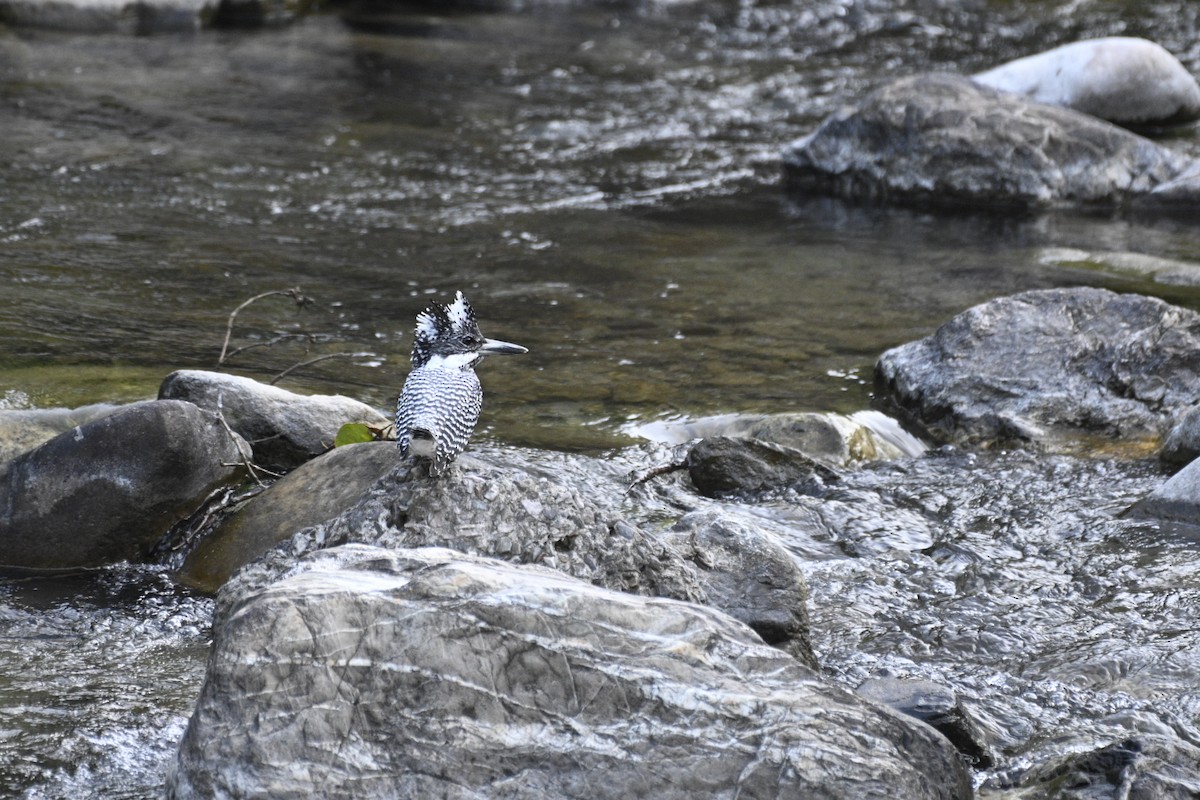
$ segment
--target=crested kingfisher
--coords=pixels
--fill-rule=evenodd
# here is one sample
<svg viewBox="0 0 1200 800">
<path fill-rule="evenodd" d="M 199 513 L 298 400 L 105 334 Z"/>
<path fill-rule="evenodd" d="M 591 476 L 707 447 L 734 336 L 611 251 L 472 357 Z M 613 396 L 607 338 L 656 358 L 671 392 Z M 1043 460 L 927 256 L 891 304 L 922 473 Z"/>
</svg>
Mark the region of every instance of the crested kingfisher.
<svg viewBox="0 0 1200 800">
<path fill-rule="evenodd" d="M 417 317 L 414 343 L 411 355 L 412 369 L 405 382 L 397 404 L 396 432 L 398 444 L 404 456 L 411 454 L 429 462 L 429 475 L 439 476 L 465 447 L 478 419 L 482 404 L 482 388 L 473 368 L 488 354 L 526 354 L 527 348 L 515 344 L 485 338 L 480 331 L 473 309 L 460 290 L 450 305 L 433 301 Z"/>
</svg>

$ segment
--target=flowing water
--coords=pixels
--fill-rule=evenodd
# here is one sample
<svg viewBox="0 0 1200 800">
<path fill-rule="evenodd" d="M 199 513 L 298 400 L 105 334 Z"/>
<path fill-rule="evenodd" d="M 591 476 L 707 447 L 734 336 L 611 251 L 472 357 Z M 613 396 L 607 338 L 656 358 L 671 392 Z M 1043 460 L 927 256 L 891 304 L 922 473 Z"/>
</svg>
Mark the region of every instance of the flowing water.
<svg viewBox="0 0 1200 800">
<path fill-rule="evenodd" d="M 300 287 L 310 304 L 270 295 L 242 310 L 232 331 L 230 368 L 266 379 L 303 360 L 334 356 L 290 373 L 280 384 L 301 391 L 342 392 L 388 408 L 406 372 L 413 316 L 429 299 L 465 289 L 489 335 L 529 346 L 529 356 L 488 362 L 481 372 L 488 396 L 479 438 L 549 450 L 601 453 L 630 443 L 638 423 L 740 411 L 857 411 L 869 406 L 872 363 L 885 348 L 920 337 L 972 303 L 1030 288 L 1085 284 L 1149 293 L 1200 308 L 1196 288 L 1046 255 L 1051 248 L 1125 252 L 1200 263 L 1200 229 L 1187 219 L 1148 219 L 1109 214 L 936 214 L 787 196 L 779 185 L 779 150 L 840 104 L 890 76 L 933 69 L 969 72 L 1073 39 L 1115 34 L 1154 38 L 1200 73 L 1196 3 L 1176 2 L 728 2 L 522 5 L 516 10 L 310 16 L 280 29 L 143 36 L 0 30 L 0 79 L 5 157 L 0 164 L 0 408 L 35 408 L 148 398 L 172 369 L 215 367 L 231 309 L 256 294 Z M 926 533 L 866 532 L 857 541 L 794 546 L 809 571 L 820 654 L 831 675 L 850 684 L 879 671 L 945 680 L 973 700 L 1002 745 L 1001 772 L 1058 738 L 1074 746 L 1106 742 L 1113 729 L 1161 728 L 1194 738 L 1197 680 L 1194 537 L 1113 516 L 1163 477 L 1152 463 L 1011 456 L 926 460 L 864 472 L 858 491 L 905 497 Z M 210 602 L 181 592 L 153 568 L 116 568 L 78 577 L 0 582 L 0 795 L 154 797 L 202 676 Z M 1200 154 L 1192 128 L 1172 133 L 1170 144 Z M 765 504 L 753 513 L 786 525 L 788 506 Z"/>
</svg>

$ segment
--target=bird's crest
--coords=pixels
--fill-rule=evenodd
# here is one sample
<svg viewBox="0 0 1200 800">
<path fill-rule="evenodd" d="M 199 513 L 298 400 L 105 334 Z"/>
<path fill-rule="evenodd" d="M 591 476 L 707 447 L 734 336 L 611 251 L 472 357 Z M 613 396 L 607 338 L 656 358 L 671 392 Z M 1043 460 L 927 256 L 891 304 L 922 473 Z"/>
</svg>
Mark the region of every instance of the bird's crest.
<svg viewBox="0 0 1200 800">
<path fill-rule="evenodd" d="M 414 342 L 411 358 L 414 367 L 422 366 L 429 361 L 432 356 L 435 342 L 453 336 L 460 336 L 478 328 L 474 311 L 462 292 L 458 291 L 453 302 L 447 305 L 437 301 L 431 301 L 424 311 L 418 313 L 414 335 Z"/>
</svg>

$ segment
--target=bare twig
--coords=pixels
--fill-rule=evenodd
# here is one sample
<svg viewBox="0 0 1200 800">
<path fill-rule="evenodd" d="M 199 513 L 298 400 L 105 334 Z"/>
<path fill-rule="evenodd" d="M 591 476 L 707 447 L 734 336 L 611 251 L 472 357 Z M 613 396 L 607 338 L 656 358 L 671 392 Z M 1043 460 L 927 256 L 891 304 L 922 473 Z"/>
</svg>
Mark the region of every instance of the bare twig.
<svg viewBox="0 0 1200 800">
<path fill-rule="evenodd" d="M 273 385 L 292 372 L 298 369 L 326 360 L 336 358 L 348 358 L 372 355 L 368 353 L 356 352 L 340 352 L 338 353 L 326 354 L 295 364 L 273 377 L 268 383 Z"/>
<path fill-rule="evenodd" d="M 244 308 L 261 299 L 273 296 L 284 296 L 291 297 L 299 308 L 313 303 L 312 299 L 303 295 L 299 287 L 295 287 L 285 290 L 277 290 L 266 292 L 253 296 L 236 307 L 228 316 L 226 332 L 220 355 L 217 363 L 219 367 L 223 365 L 228 356 L 228 350 L 236 317 Z"/>
</svg>

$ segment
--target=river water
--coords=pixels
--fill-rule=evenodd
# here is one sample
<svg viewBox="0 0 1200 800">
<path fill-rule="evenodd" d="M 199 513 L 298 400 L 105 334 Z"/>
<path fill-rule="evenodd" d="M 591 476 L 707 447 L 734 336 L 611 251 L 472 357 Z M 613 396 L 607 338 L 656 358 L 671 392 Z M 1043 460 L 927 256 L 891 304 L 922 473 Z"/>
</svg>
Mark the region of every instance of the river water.
<svg viewBox="0 0 1200 800">
<path fill-rule="evenodd" d="M 230 310 L 256 294 L 298 287 L 313 301 L 301 309 L 281 295 L 258 300 L 238 315 L 232 345 L 263 345 L 235 355 L 227 367 L 266 379 L 308 358 L 334 356 L 289 374 L 280 384 L 296 390 L 346 393 L 386 409 L 405 376 L 413 316 L 429 299 L 465 289 L 488 335 L 528 345 L 529 356 L 485 364 L 486 405 L 478 439 L 592 454 L 631 443 L 638 423 L 741 411 L 856 411 L 870 406 L 872 363 L 888 347 L 923 336 L 966 306 L 1024 289 L 1085 284 L 1148 293 L 1198 309 L 1198 291 L 1087 260 L 1050 257 L 1063 247 L 1200 262 L 1200 233 L 1191 221 L 1102 214 L 937 214 L 786 196 L 780 185 L 779 149 L 885 77 L 933 69 L 969 72 L 1074 39 L 1113 34 L 1147 36 L 1200 72 L 1196 4 L 1188 2 L 746 2 L 525 4 L 517 10 L 311 16 L 277 29 L 146 36 L 0 30 L 0 84 L 6 157 L 0 163 L 0 408 L 71 406 L 151 397 L 170 370 L 215 367 Z M 1113 729 L 1155 726 L 1194 737 L 1200 669 L 1195 625 L 1179 615 L 1198 599 L 1193 538 L 1113 516 L 1163 477 L 1153 463 L 1002 454 L 962 463 L 931 459 L 862 474 L 863 490 L 905 494 L 935 529 L 919 549 L 878 537 L 837 557 L 799 553 L 811 578 L 819 654 L 832 676 L 849 684 L 881 672 L 944 680 L 973 700 L 1002 747 L 1000 773 L 1060 742 L 1063 749 L 1109 741 Z M 202 678 L 211 602 L 180 591 L 158 570 L 138 566 L 56 579 L 0 582 L 0 795 L 154 797 Z M 1194 127 L 1170 134 L 1171 145 L 1200 154 Z M 758 512 L 786 521 L 787 508 L 766 505 Z"/>
</svg>

